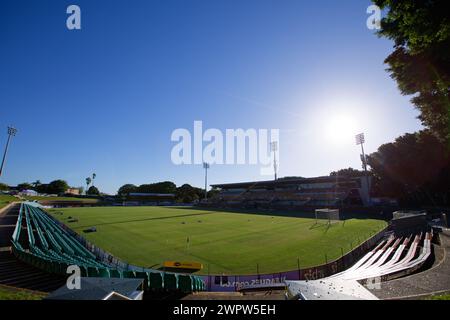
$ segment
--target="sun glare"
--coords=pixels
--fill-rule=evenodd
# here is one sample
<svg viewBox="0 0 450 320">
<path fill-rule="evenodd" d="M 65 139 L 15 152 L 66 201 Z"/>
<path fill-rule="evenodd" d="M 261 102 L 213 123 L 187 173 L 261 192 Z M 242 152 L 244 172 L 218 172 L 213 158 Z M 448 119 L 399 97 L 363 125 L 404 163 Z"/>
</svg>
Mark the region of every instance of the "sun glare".
<svg viewBox="0 0 450 320">
<path fill-rule="evenodd" d="M 353 142 L 356 131 L 356 124 L 355 120 L 352 116 L 341 114 L 343 115 L 339 115 L 331 117 L 327 123 L 325 128 L 325 132 L 327 140 L 328 140 L 334 144 L 339 145 L 349 144 Z"/>
</svg>

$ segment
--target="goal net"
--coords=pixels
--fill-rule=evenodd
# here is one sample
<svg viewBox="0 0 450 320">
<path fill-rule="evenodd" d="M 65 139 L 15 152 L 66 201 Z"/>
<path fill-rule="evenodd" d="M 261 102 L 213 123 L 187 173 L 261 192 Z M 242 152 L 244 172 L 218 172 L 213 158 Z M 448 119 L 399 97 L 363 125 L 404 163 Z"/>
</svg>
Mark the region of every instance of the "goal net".
<svg viewBox="0 0 450 320">
<path fill-rule="evenodd" d="M 339 209 L 316 209 L 315 211 L 315 215 L 316 223 L 330 223 L 337 222 L 340 220 Z"/>
</svg>

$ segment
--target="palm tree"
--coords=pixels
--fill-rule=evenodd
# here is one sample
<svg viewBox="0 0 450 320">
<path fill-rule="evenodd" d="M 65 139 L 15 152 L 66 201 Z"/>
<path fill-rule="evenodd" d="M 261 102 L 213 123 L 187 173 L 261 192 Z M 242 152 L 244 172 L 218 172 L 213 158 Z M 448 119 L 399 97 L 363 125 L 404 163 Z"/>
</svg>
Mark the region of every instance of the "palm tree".
<svg viewBox="0 0 450 320">
<path fill-rule="evenodd" d="M 94 181 L 96 177 L 96 175 L 94 172 L 92 175 L 92 186 L 94 186 Z"/>
<path fill-rule="evenodd" d="M 35 188 L 42 184 L 40 180 L 36 180 L 36 181 L 31 184 L 35 187 Z"/>
<path fill-rule="evenodd" d="M 89 187 L 90 183 L 91 185 L 92 179 L 89 177 L 87 177 L 86 180 L 86 186 L 87 184 L 86 193 L 88 191 Z"/>
</svg>

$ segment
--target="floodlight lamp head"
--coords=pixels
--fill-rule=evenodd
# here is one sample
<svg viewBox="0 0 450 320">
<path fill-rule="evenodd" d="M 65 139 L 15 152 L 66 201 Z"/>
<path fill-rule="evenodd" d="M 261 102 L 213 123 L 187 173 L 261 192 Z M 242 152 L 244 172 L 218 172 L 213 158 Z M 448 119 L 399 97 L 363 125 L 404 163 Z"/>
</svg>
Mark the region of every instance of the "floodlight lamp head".
<svg viewBox="0 0 450 320">
<path fill-rule="evenodd" d="M 15 136 L 17 132 L 17 131 L 18 130 L 13 127 L 8 127 L 8 135 Z"/>
<path fill-rule="evenodd" d="M 365 141 L 364 133 L 361 133 L 355 136 L 356 144 L 357 145 L 363 144 Z"/>
<path fill-rule="evenodd" d="M 278 150 L 278 142 L 276 141 L 274 141 L 270 143 L 271 152 L 272 151 L 274 152 Z"/>
</svg>

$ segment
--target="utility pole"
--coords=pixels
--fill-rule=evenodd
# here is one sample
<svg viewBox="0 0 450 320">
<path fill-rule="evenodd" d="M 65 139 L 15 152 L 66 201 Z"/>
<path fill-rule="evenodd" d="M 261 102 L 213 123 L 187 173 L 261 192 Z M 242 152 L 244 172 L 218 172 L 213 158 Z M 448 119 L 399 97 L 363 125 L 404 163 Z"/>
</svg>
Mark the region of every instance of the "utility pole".
<svg viewBox="0 0 450 320">
<path fill-rule="evenodd" d="M 0 170 L 0 176 L 2 175 L 5 162 L 7 153 L 9 146 L 11 137 L 16 135 L 17 131 L 18 130 L 12 127 L 8 127 L 7 130 L 8 136 L 7 143 L 5 148 L 1 165 Z"/>
<path fill-rule="evenodd" d="M 205 200 L 207 200 L 207 171 L 210 167 L 210 164 L 205 162 L 203 163 L 203 167 L 205 170 Z"/>
</svg>

